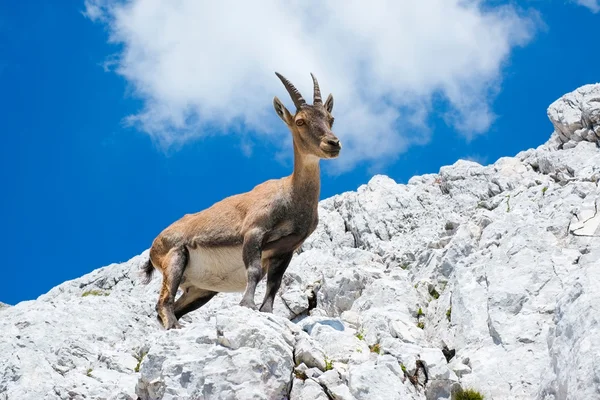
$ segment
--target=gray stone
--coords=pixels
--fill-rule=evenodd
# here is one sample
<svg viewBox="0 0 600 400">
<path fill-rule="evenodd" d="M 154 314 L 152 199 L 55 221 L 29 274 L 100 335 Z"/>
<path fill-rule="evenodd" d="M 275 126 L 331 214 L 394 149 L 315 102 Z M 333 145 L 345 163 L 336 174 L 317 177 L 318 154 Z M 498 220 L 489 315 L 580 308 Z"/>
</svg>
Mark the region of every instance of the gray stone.
<svg viewBox="0 0 600 400">
<path fill-rule="evenodd" d="M 350 369 L 349 380 L 348 385 L 353 396 L 358 400 L 380 399 L 401 400 L 422 398 L 417 393 L 416 389 L 405 377 L 396 359 L 392 357 L 387 358 L 380 358 L 376 361 L 370 361 L 354 366 Z"/>
<path fill-rule="evenodd" d="M 594 133 L 600 125 L 600 105 L 597 100 L 600 95 L 600 84 L 583 86 L 570 93 L 566 94 L 549 106 L 548 111 L 548 116 L 559 134 L 563 143 L 578 142 L 585 140 L 595 142 L 598 140 Z M 572 148 L 571 145 L 564 148 Z"/>
<path fill-rule="evenodd" d="M 290 393 L 290 400 L 329 400 L 329 397 L 325 393 L 323 389 L 319 383 L 311 379 L 302 380 L 300 379 L 294 379 L 292 391 Z"/>
<path fill-rule="evenodd" d="M 326 365 L 325 360 L 326 356 L 323 350 L 309 339 L 307 338 L 300 338 L 296 344 L 295 349 L 295 360 L 297 364 L 303 363 L 309 368 L 315 367 L 321 370 L 321 371 L 325 371 Z"/>
<path fill-rule="evenodd" d="M 57 286 L 37 299 L 6 307 L 0 302 L 0 400 L 13 399 L 207 399 L 447 399 L 457 387 L 475 388 L 489 398 L 553 400 L 597 398 L 600 388 L 597 346 L 600 341 L 600 268 L 600 218 L 597 213 L 600 196 L 600 153 L 596 143 L 600 130 L 600 85 L 587 85 L 557 100 L 547 110 L 555 130 L 546 143 L 486 166 L 461 160 L 435 173 L 411 178 L 406 186 L 379 174 L 357 190 L 323 200 L 319 206 L 320 224 L 294 257 L 285 275 L 271 315 L 237 307 L 242 294 L 220 294 L 200 309 L 183 317 L 181 330 L 164 331 L 157 321 L 154 308 L 161 281 L 160 273 L 146 286 L 140 284 L 139 270 L 148 257 L 148 251 L 122 264 L 113 264 Z M 449 364 L 441 351 L 445 346 L 457 352 Z M 265 282 L 259 284 L 257 299 L 265 293 Z"/>
<path fill-rule="evenodd" d="M 325 389 L 325 391 L 329 397 L 335 400 L 357 400 L 350 391 L 350 390 L 346 385 L 340 373 L 336 370 L 330 370 L 321 375 L 318 379 L 318 381 Z"/>
</svg>

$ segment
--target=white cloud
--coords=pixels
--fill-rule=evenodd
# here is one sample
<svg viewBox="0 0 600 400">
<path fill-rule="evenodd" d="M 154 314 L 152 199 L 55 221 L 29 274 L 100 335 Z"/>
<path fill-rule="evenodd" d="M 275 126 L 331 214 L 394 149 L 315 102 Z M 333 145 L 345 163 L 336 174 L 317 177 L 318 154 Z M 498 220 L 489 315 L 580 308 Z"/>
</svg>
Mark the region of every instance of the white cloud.
<svg viewBox="0 0 600 400">
<path fill-rule="evenodd" d="M 360 161 L 384 164 L 415 143 L 425 143 L 429 136 L 427 122 L 434 99 L 446 99 L 450 109 L 446 120 L 468 138 L 486 131 L 495 117 L 489 105 L 500 86 L 502 68 L 514 47 L 527 44 L 536 29 L 532 17 L 523 15 L 510 6 L 484 7 L 480 0 L 374 1 L 347 0 L 343 2 L 266 1 L 126 0 L 86 0 L 86 14 L 90 19 L 108 25 L 111 42 L 123 45 L 116 71 L 126 78 L 146 106 L 137 114 L 129 117 L 130 121 L 166 147 L 218 130 L 226 131 L 283 132 L 285 128 L 275 115 L 271 101 L 275 94 L 293 109 L 292 103 L 273 71 L 280 72 L 292 81 L 308 99 L 313 94 L 309 72 L 315 72 L 325 96 L 331 91 L 335 98 L 336 133 L 344 143 L 343 155 L 336 164 L 348 169 Z"/>
<path fill-rule="evenodd" d="M 593 13 L 597 13 L 600 12 L 600 0 L 574 0 L 577 4 L 581 5 L 590 9 Z"/>
</svg>

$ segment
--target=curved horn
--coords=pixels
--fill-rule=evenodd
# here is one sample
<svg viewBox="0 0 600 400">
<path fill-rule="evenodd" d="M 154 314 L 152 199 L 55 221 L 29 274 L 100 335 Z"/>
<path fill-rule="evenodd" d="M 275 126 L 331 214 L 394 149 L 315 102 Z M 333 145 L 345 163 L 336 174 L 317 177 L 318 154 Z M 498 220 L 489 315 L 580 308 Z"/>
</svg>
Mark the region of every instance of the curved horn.
<svg viewBox="0 0 600 400">
<path fill-rule="evenodd" d="M 322 104 L 322 101 L 321 94 L 318 82 L 315 76 L 311 73 L 312 81 L 313 79 L 314 89 L 314 99 L 313 104 Z"/>
<path fill-rule="evenodd" d="M 306 102 L 296 87 L 287 79 L 283 76 L 277 72 L 275 72 L 284 85 L 286 89 L 290 95 L 297 109 L 301 109 L 301 106 L 306 105 Z"/>
</svg>

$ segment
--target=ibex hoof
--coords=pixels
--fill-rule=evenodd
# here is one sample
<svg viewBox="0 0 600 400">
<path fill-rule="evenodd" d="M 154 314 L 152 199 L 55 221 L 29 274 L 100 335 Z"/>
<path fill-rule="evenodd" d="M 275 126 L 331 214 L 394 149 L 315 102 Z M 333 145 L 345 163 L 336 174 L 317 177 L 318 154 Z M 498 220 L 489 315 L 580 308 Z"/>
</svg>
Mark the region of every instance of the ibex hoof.
<svg viewBox="0 0 600 400">
<path fill-rule="evenodd" d="M 180 329 L 184 327 L 174 318 L 171 321 L 171 322 L 164 323 L 162 318 L 158 314 L 157 318 L 160 324 L 163 325 L 166 330 L 173 329 Z"/>
<path fill-rule="evenodd" d="M 257 310 L 257 308 L 256 304 L 252 301 L 248 301 L 242 300 L 239 305 L 243 307 L 245 307 L 249 308 L 253 310 Z"/>
<path fill-rule="evenodd" d="M 273 313 L 273 307 L 272 305 L 268 306 L 263 305 L 259 310 L 260 312 L 269 313 Z"/>
<path fill-rule="evenodd" d="M 178 322 L 176 320 L 170 327 L 166 327 L 167 330 L 172 329 L 180 329 L 184 327 Z"/>
</svg>

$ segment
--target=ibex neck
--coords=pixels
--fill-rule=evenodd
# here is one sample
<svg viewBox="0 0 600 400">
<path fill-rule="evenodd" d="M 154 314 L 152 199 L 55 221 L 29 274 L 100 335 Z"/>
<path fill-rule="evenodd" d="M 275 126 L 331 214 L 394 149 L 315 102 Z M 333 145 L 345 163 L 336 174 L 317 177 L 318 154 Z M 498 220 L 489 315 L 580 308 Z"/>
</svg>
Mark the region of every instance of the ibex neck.
<svg viewBox="0 0 600 400">
<path fill-rule="evenodd" d="M 313 155 L 305 155 L 300 153 L 295 142 L 294 143 L 294 170 L 291 177 L 292 185 L 292 190 L 294 197 L 298 196 L 310 202 L 318 203 L 320 192 L 320 175 L 319 158 Z"/>
</svg>

